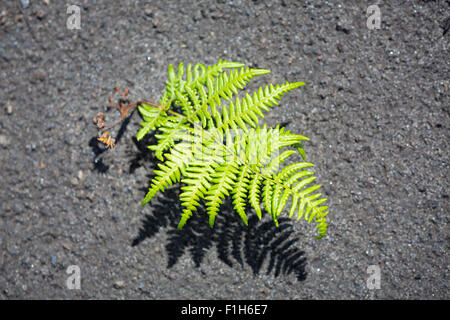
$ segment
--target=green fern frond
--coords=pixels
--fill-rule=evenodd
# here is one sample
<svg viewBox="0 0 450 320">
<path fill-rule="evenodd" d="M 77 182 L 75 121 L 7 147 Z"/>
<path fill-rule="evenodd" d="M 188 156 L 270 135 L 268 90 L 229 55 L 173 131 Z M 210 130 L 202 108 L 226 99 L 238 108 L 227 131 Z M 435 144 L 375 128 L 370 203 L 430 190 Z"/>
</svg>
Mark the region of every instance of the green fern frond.
<svg viewBox="0 0 450 320">
<path fill-rule="evenodd" d="M 327 227 L 326 218 L 328 207 L 321 204 L 326 201 L 317 191 L 321 186 L 314 183 L 315 179 L 309 162 L 298 162 L 282 167 L 283 162 L 297 154 L 305 158 L 302 142 L 310 139 L 279 127 L 259 126 L 259 120 L 272 108 L 276 106 L 283 95 L 296 88 L 303 86 L 303 82 L 286 83 L 279 85 L 270 84 L 242 97 L 234 97 L 256 76 L 267 74 L 269 70 L 247 68 L 243 64 L 220 60 L 217 64 L 210 66 L 188 64 L 186 69 L 181 62 L 177 70 L 170 64 L 168 81 L 159 106 L 139 105 L 144 121 L 138 133 L 138 140 L 152 130 L 156 131 L 156 144 L 149 146 L 161 160 L 143 204 L 147 203 L 159 192 L 178 182 L 182 183 L 180 198 L 183 209 L 178 228 L 182 228 L 204 200 L 211 228 L 226 196 L 231 197 L 236 212 L 247 226 L 247 203 L 254 209 L 260 220 L 262 216 L 262 207 L 269 213 L 277 226 L 280 213 L 281 215 L 290 199 L 289 217 L 303 218 L 309 223 L 315 221 L 319 239 L 325 235 Z"/>
<path fill-rule="evenodd" d="M 212 175 L 212 187 L 209 189 L 205 198 L 208 202 L 206 203 L 207 211 L 209 218 L 209 223 L 211 227 L 214 225 L 215 216 L 217 215 L 220 206 L 224 200 L 225 196 L 229 196 L 229 192 L 233 187 L 237 178 L 236 176 L 237 170 L 233 163 L 226 163 L 216 167 L 215 171 Z"/>
<path fill-rule="evenodd" d="M 251 172 L 249 168 L 245 166 L 241 166 L 238 173 L 236 183 L 234 184 L 232 192 L 233 196 L 233 201 L 234 207 L 241 218 L 246 225 L 248 225 L 248 221 L 247 216 L 245 210 L 246 204 L 246 200 L 249 187 L 249 179 Z"/>
<path fill-rule="evenodd" d="M 141 124 L 142 128 L 138 131 L 137 136 L 138 141 L 142 139 L 148 132 L 162 126 L 163 122 L 167 121 L 166 114 L 164 110 L 146 105 L 147 104 L 143 104 L 137 107 L 145 120 Z"/>
<path fill-rule="evenodd" d="M 200 204 L 200 199 L 204 198 L 211 186 L 210 182 L 212 177 L 211 176 L 214 172 L 211 162 L 207 163 L 201 162 L 191 162 L 190 166 L 186 169 L 185 176 L 181 183 L 187 184 L 180 189 L 184 192 L 179 196 L 183 206 L 186 207 L 183 211 L 182 218 L 178 226 L 180 230 L 183 226 Z"/>
<path fill-rule="evenodd" d="M 148 146 L 149 149 L 155 152 L 155 156 L 161 161 L 163 161 L 163 152 L 170 148 L 178 141 L 188 141 L 191 137 L 189 133 L 191 128 L 187 125 L 185 120 L 177 117 L 169 117 L 165 123 L 165 126 L 160 127 L 159 131 L 162 132 L 154 137 L 158 139 L 157 144 Z"/>
<path fill-rule="evenodd" d="M 182 144 L 178 144 L 173 148 L 171 153 L 165 154 L 166 160 L 164 163 L 159 163 L 158 166 L 160 170 L 155 170 L 154 172 L 156 176 L 153 178 L 151 186 L 147 194 L 142 203 L 144 205 L 150 201 L 154 197 L 158 191 L 164 191 L 167 187 L 171 186 L 175 183 L 179 182 L 186 166 L 188 164 L 185 162 L 190 160 L 192 156 L 191 149 L 189 144 L 184 143 Z"/>
</svg>

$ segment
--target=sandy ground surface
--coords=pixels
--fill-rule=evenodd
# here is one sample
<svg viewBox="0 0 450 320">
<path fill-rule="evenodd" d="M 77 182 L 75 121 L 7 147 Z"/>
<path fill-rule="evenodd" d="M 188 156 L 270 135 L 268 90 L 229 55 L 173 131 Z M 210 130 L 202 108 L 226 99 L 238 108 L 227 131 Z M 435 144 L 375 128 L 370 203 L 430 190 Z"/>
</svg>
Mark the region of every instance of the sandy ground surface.
<svg viewBox="0 0 450 320">
<path fill-rule="evenodd" d="M 449 33 L 443 37 L 444 23 L 450 12 L 449 1 L 378 1 L 381 14 L 381 30 L 367 28 L 367 7 L 377 1 L 177 1 L 80 1 L 81 30 L 67 29 L 69 1 L 0 1 L 0 298 L 117 299 L 448 299 L 449 123 Z M 273 71 L 250 86 L 250 90 L 268 82 L 303 81 L 308 85 L 286 95 L 280 106 L 265 117 L 267 125 L 286 124 L 289 130 L 312 138 L 304 147 L 329 201 L 329 233 L 319 241 L 313 240 L 314 226 L 285 219 L 277 229 L 269 219 L 259 222 L 253 216 L 247 229 L 226 204 L 211 230 L 203 212 L 193 218 L 181 232 L 176 229 L 180 212 L 176 188 L 161 196 L 156 204 L 141 207 L 156 159 L 134 140 L 140 120 L 136 112 L 122 130 L 113 134 L 119 140 L 113 152 L 102 152 L 95 140 L 96 130 L 91 117 L 104 110 L 113 87 L 130 88 L 132 99 L 160 99 L 169 63 L 215 63 L 220 57 Z M 67 268 L 73 264 L 80 268 L 81 289 L 69 290 Z M 368 289 L 369 265 L 380 268 L 380 289 Z M 118 115 L 108 112 L 109 120 Z"/>
</svg>

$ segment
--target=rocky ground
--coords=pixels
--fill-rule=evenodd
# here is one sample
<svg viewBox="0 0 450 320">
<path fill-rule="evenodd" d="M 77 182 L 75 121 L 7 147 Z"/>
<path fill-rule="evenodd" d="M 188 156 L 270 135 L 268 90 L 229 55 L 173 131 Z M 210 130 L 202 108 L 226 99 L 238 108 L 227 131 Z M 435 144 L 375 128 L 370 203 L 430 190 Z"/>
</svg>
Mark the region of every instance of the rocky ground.
<svg viewBox="0 0 450 320">
<path fill-rule="evenodd" d="M 377 1 L 151 1 L 79 1 L 82 29 L 67 29 L 69 1 L 30 1 L 1 1 L 0 12 L 0 298 L 10 299 L 316 299 L 448 299 L 449 123 L 449 33 L 443 36 L 446 18 L 450 15 L 449 1 L 378 1 L 382 28 L 373 30 L 367 28 L 367 8 Z M 158 203 L 141 207 L 156 159 L 135 139 L 140 120 L 136 112 L 113 136 L 118 140 L 115 150 L 104 152 L 96 141 L 96 129 L 91 120 L 96 113 L 104 110 L 113 87 L 130 88 L 130 98 L 159 100 L 170 63 L 215 63 L 220 57 L 273 71 L 250 86 L 250 91 L 267 82 L 304 81 L 307 85 L 286 95 L 281 104 L 264 119 L 270 125 L 285 123 L 289 130 L 312 138 L 305 146 L 308 161 L 315 163 L 315 171 L 330 202 L 329 231 L 325 239 L 313 240 L 314 226 L 285 219 L 277 229 L 269 219 L 259 222 L 253 216 L 247 229 L 226 204 L 213 229 L 208 228 L 206 217 L 200 212 L 181 232 L 176 229 L 180 212 L 176 187 L 160 197 Z M 71 290 L 67 287 L 67 267 L 79 266 L 82 288 Z M 381 270 L 380 289 L 370 289 L 367 284 L 373 264 Z M 119 115 L 108 111 L 109 120 Z"/>
</svg>

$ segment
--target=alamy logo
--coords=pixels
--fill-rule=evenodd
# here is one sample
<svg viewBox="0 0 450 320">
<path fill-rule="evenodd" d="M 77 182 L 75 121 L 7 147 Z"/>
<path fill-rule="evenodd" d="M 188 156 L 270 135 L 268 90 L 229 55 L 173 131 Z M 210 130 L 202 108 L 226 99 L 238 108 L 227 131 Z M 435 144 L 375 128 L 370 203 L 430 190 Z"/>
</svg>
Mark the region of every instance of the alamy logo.
<svg viewBox="0 0 450 320">
<path fill-rule="evenodd" d="M 77 29 L 81 29 L 81 11 L 79 6 L 74 5 L 70 5 L 67 9 L 66 13 L 70 15 L 67 20 L 67 21 L 66 25 L 69 30 Z"/>
<path fill-rule="evenodd" d="M 371 30 L 377 29 L 381 29 L 381 13 L 380 8 L 376 5 L 370 5 L 367 9 L 367 14 L 370 15 L 367 19 L 367 27 Z"/>
<path fill-rule="evenodd" d="M 367 280 L 367 288 L 371 290 L 375 289 L 379 289 L 381 288 L 381 284 L 380 267 L 377 265 L 369 265 L 367 269 L 367 273 L 370 275 Z"/>
<path fill-rule="evenodd" d="M 80 270 L 79 266 L 75 265 L 72 265 L 67 268 L 66 273 L 70 275 L 67 279 L 66 284 L 68 289 L 73 290 L 73 289 L 77 289 L 77 290 L 81 289 L 81 283 Z"/>
</svg>

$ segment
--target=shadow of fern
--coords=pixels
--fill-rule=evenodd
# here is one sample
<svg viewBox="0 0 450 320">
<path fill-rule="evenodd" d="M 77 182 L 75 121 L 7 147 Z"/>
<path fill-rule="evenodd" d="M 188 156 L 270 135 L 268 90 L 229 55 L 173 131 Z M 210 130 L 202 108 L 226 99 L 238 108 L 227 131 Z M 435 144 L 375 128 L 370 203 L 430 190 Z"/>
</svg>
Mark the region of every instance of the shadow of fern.
<svg viewBox="0 0 450 320">
<path fill-rule="evenodd" d="M 230 200 L 226 200 L 221 208 L 221 212 L 216 218 L 214 229 L 209 227 L 206 210 L 203 205 L 180 231 L 176 228 L 183 208 L 179 200 L 180 187 L 173 187 L 158 195 L 151 205 L 152 213 L 145 215 L 142 226 L 136 238 L 132 242 L 132 246 L 137 246 L 145 240 L 154 236 L 162 229 L 167 229 L 168 241 L 166 248 L 168 255 L 168 262 L 167 269 L 173 267 L 185 252 L 189 252 L 196 266 L 200 266 L 207 251 L 216 246 L 218 258 L 230 267 L 234 267 L 236 262 L 243 269 L 246 263 L 252 270 L 255 275 L 260 274 L 265 262 L 267 266 L 266 273 L 269 274 L 273 272 L 274 276 L 294 274 L 298 281 L 304 281 L 306 277 L 306 258 L 304 252 L 294 246 L 300 240 L 294 236 L 294 232 L 291 219 L 280 217 L 279 226 L 275 226 L 272 220 L 268 219 L 260 221 L 254 213 L 248 216 L 248 227 L 244 225 L 241 219 L 235 212 Z M 156 168 L 157 159 L 147 146 L 155 142 L 155 136 L 147 135 L 140 142 L 133 138 L 134 148 L 128 152 L 131 156 L 129 172 L 133 174 L 136 169 L 142 166 L 147 166 L 151 170 Z M 148 187 L 140 189 L 144 194 L 148 191 Z M 151 179 L 152 175 L 150 173 L 147 178 Z M 252 212 L 249 207 L 247 212 Z"/>
<path fill-rule="evenodd" d="M 214 228 L 209 227 L 206 211 L 203 207 L 191 218 L 181 231 L 176 228 L 182 209 L 178 197 L 180 192 L 179 188 L 170 188 L 158 197 L 158 203 L 152 205 L 153 214 L 149 214 L 144 217 L 143 224 L 138 235 L 132 242 L 132 246 L 138 245 L 146 239 L 154 236 L 163 228 L 168 228 L 169 239 L 166 248 L 168 255 L 168 269 L 173 266 L 185 252 L 189 252 L 196 266 L 200 266 L 204 258 L 206 252 L 215 246 L 217 251 L 218 258 L 232 268 L 236 262 L 243 268 L 247 264 L 257 276 L 260 272 L 265 262 L 267 265 L 266 273 L 276 276 L 294 274 L 299 282 L 306 279 L 306 259 L 304 252 L 294 246 L 300 240 L 294 236 L 294 231 L 291 222 L 288 218 L 280 218 L 278 228 L 271 220 L 261 221 L 254 214 L 249 217 L 248 227 L 245 226 L 240 218 L 233 210 L 231 201 L 227 201 L 222 205 L 221 212 L 217 217 Z"/>
<path fill-rule="evenodd" d="M 158 161 L 153 152 L 147 147 L 156 143 L 156 139 L 153 133 L 146 135 L 142 140 L 138 141 L 135 136 L 132 139 L 134 146 L 132 146 L 127 150 L 127 154 L 132 157 L 129 161 L 129 173 L 132 174 L 139 168 L 148 164 L 149 164 L 149 169 L 155 169 Z M 147 187 L 144 192 L 145 192 L 149 189 Z"/>
</svg>

